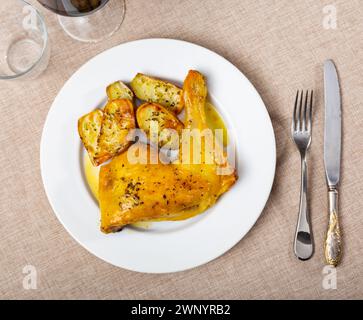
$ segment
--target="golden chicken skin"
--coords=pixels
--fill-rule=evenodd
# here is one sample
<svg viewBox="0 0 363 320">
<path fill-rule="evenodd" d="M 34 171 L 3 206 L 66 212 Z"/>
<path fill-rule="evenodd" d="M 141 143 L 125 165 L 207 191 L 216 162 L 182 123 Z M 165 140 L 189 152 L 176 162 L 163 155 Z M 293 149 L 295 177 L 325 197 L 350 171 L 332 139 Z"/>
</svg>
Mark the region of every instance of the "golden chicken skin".
<svg viewBox="0 0 363 320">
<path fill-rule="evenodd" d="M 218 169 L 229 168 L 228 162 L 213 158 L 208 163 L 204 147 L 205 141 L 203 137 L 200 142 L 201 146 L 201 161 L 197 163 L 184 161 L 187 152 L 192 157 L 192 149 L 181 152 L 180 146 L 178 161 L 166 164 L 161 161 L 154 163 L 140 161 L 136 163 L 130 159 L 130 152 L 136 148 L 149 159 L 152 152 L 151 146 L 139 143 L 133 146 L 126 152 L 116 157 L 109 163 L 101 167 L 99 179 L 99 200 L 101 212 L 101 230 L 106 233 L 120 231 L 125 225 L 143 221 L 151 221 L 178 220 L 187 218 L 203 212 L 215 203 L 222 194 L 229 190 L 237 179 L 236 171 L 231 168 L 228 174 L 219 174 Z M 184 124 L 185 128 L 201 130 L 208 129 L 205 114 L 205 106 L 207 94 L 206 82 L 202 74 L 196 71 L 189 71 L 183 86 L 182 96 L 186 114 Z"/>
</svg>

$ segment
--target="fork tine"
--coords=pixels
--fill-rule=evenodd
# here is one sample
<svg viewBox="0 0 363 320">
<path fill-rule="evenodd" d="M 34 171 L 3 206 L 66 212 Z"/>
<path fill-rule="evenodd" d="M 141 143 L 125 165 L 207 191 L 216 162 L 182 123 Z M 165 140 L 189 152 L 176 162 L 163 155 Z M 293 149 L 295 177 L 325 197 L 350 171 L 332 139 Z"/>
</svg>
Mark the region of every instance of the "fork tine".
<svg viewBox="0 0 363 320">
<path fill-rule="evenodd" d="M 302 123 L 301 130 L 303 131 L 307 130 L 307 121 L 308 123 L 307 114 L 308 105 L 307 107 L 308 102 L 309 90 L 306 91 L 305 101 L 302 113 Z"/>
<path fill-rule="evenodd" d="M 297 124 L 296 126 L 299 131 L 301 130 L 301 115 L 303 100 L 303 90 L 301 90 L 300 95 L 300 97 L 298 105 L 299 105 L 298 107 Z"/>
<path fill-rule="evenodd" d="M 311 131 L 312 123 L 312 115 L 313 99 L 313 90 L 311 90 L 310 96 L 310 100 L 308 116 L 307 129 L 309 131 Z"/>
<path fill-rule="evenodd" d="M 297 112 L 298 99 L 299 95 L 299 91 L 298 89 L 296 96 L 294 107 L 292 122 L 292 131 L 296 131 L 297 127 L 296 129 Z"/>
</svg>

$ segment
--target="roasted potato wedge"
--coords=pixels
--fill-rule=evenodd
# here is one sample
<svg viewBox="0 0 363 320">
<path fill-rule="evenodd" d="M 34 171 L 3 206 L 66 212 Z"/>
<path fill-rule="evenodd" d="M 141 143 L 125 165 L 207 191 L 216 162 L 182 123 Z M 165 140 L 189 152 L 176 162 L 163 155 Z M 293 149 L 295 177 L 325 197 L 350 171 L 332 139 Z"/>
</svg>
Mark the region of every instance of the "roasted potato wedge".
<svg viewBox="0 0 363 320">
<path fill-rule="evenodd" d="M 99 152 L 98 139 L 101 129 L 103 118 L 103 111 L 99 109 L 91 112 L 82 117 L 78 121 L 78 131 L 81 139 L 88 153 L 89 157 L 91 161 L 94 166 L 98 166 L 102 161 L 99 156 Z"/>
<path fill-rule="evenodd" d="M 117 99 L 108 102 L 104 109 L 104 115 L 98 140 L 101 156 L 111 158 L 127 149 L 130 143 L 126 138 L 130 130 L 135 128 L 135 123 L 134 108 L 132 102 L 127 99 Z"/>
<path fill-rule="evenodd" d="M 169 145 L 178 148 L 178 143 L 173 143 L 173 134 L 170 129 L 174 129 L 179 135 L 184 127 L 183 123 L 171 112 L 167 109 L 161 105 L 154 103 L 145 103 L 138 108 L 136 114 L 137 122 L 140 129 L 144 130 L 151 142 L 156 143 L 161 147 L 169 142 Z M 151 126 L 156 126 L 157 131 L 151 130 Z"/>
<path fill-rule="evenodd" d="M 108 86 L 106 89 L 106 93 L 108 97 L 109 100 L 122 99 L 126 99 L 133 100 L 134 96 L 133 92 L 129 89 L 127 85 L 126 85 L 121 81 L 116 81 Z"/>
<path fill-rule="evenodd" d="M 80 118 L 78 122 L 78 129 L 80 137 L 89 155 L 91 161 L 94 166 L 97 166 L 126 150 L 131 143 L 127 140 L 127 136 L 130 130 L 135 128 L 135 123 L 134 108 L 132 102 L 127 99 L 118 99 L 109 101 L 103 110 L 98 109 Z"/>
<path fill-rule="evenodd" d="M 157 103 L 165 107 L 176 114 L 180 113 L 183 107 L 182 90 L 173 84 L 138 73 L 133 79 L 130 84 L 131 87 L 137 98 L 149 102 Z"/>
</svg>

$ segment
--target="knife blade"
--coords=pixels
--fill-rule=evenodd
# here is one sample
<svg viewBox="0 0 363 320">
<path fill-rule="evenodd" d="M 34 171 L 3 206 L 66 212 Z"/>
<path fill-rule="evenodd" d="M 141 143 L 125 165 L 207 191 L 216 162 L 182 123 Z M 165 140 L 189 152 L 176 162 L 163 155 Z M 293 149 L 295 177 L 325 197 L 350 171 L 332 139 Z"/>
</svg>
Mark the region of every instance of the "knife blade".
<svg viewBox="0 0 363 320">
<path fill-rule="evenodd" d="M 329 187 L 337 187 L 340 179 L 341 144 L 341 101 L 339 81 L 335 65 L 332 60 L 327 60 L 324 64 L 324 71 L 325 115 L 324 149 L 324 155 L 325 171 L 328 184 Z"/>
<path fill-rule="evenodd" d="M 325 258 L 327 263 L 336 267 L 340 261 L 342 253 L 342 241 L 338 217 L 338 186 L 340 179 L 341 151 L 341 100 L 339 80 L 336 68 L 332 60 L 327 60 L 324 64 L 324 89 L 325 111 L 324 147 L 324 159 L 326 178 L 328 186 L 329 218 L 328 228 L 325 241 Z"/>
</svg>

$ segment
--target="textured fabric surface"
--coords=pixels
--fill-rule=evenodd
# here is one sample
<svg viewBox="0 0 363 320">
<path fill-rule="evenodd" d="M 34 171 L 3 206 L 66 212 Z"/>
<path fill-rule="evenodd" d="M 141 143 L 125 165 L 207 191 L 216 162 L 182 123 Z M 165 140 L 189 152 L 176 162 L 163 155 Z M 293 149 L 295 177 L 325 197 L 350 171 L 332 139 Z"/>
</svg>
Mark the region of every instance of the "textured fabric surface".
<svg viewBox="0 0 363 320">
<path fill-rule="evenodd" d="M 253 298 L 363 298 L 363 196 L 362 176 L 363 168 L 362 108 L 363 92 L 363 18 L 363 6 L 361 0 L 243 0 L 128 0 L 126 17 L 120 30 L 109 40 L 96 44 L 87 44 L 74 41 L 61 30 L 55 15 L 41 8 L 48 25 L 52 49 L 49 67 L 39 78 L 31 82 L 0 82 L 1 131 L 0 176 L 1 185 L 0 202 L 0 298 L 41 299 L 47 298 L 154 299 L 221 298 L 230 299 Z M 277 164 L 276 177 L 270 198 L 258 222 L 242 241 L 221 257 L 203 266 L 175 274 L 155 275 L 135 273 L 111 266 L 90 254 L 73 240 L 54 215 L 44 192 L 39 167 L 39 148 L 42 129 L 48 111 L 55 97 L 67 79 L 84 63 L 97 54 L 120 43 L 149 37 L 163 37 L 181 39 L 202 45 L 224 56 L 239 68 L 257 88 L 269 110 L 277 140 Z M 323 288 L 323 242 L 327 221 L 327 198 L 323 160 L 323 85 L 322 63 L 327 58 L 333 58 L 338 67 L 342 86 L 344 130 L 340 200 L 341 221 L 344 234 L 344 257 L 337 271 L 337 289 L 327 290 Z M 313 132 L 309 161 L 310 194 L 313 228 L 316 245 L 315 256 L 308 262 L 297 261 L 292 252 L 293 235 L 297 218 L 300 174 L 299 154 L 290 140 L 290 123 L 294 96 L 298 88 L 313 88 L 316 92 Z M 23 267 L 29 264 L 35 266 L 38 274 L 37 290 L 24 290 L 23 285 Z M 337 29 L 324 29 L 324 6 L 331 4 L 337 9 Z"/>
</svg>

